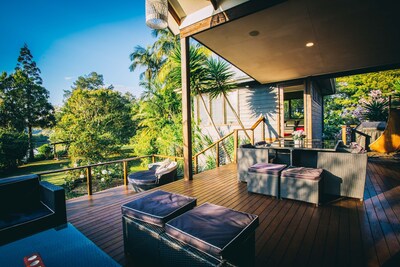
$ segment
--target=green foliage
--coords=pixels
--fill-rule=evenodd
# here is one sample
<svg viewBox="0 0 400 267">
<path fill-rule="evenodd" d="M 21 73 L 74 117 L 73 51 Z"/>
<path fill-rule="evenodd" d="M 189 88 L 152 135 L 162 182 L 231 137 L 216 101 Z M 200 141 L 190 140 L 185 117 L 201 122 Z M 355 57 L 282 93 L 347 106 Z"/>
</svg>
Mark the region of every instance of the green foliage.
<svg viewBox="0 0 400 267">
<path fill-rule="evenodd" d="M 204 92 L 208 93 L 212 99 L 217 97 L 221 95 L 225 96 L 227 92 L 238 86 L 232 82 L 234 74 L 230 69 L 230 65 L 226 62 L 218 59 L 208 58 L 206 65 L 207 66 L 206 79 L 208 81 L 208 85 Z"/>
<path fill-rule="evenodd" d="M 381 90 L 383 98 L 393 94 L 396 90 L 396 86 L 400 81 L 400 70 L 392 70 L 388 71 L 385 71 L 337 78 L 337 94 L 331 96 L 325 97 L 324 102 L 325 107 L 324 120 L 324 139 L 334 139 L 340 132 L 340 126 L 346 124 L 356 124 L 360 123 L 360 117 L 357 117 L 357 109 L 360 100 L 374 90 Z M 376 109 L 378 107 L 371 107 L 372 109 Z"/>
<path fill-rule="evenodd" d="M 6 170 L 16 168 L 18 164 L 17 163 L 22 160 L 26 153 L 28 149 L 28 139 L 26 135 L 20 132 L 14 130 L 8 129 L 4 129 L 0 128 L 0 170 Z"/>
<path fill-rule="evenodd" d="M 91 169 L 92 181 L 92 186 L 94 192 L 103 190 L 117 185 L 121 185 L 123 182 L 122 178 L 123 176 L 122 163 L 117 163 L 115 164 L 111 164 L 94 167 Z M 86 183 L 86 171 L 83 169 L 79 169 L 77 170 L 67 171 L 64 180 L 63 186 L 66 192 L 67 198 L 76 197 L 82 195 L 87 194 Z"/>
<path fill-rule="evenodd" d="M 105 88 L 109 89 L 113 89 L 113 85 L 111 85 L 107 87 L 105 86 L 104 81 L 103 75 L 99 74 L 96 72 L 91 72 L 89 75 L 79 76 L 71 88 L 72 90 L 65 90 L 64 93 L 64 98 L 69 98 L 71 95 L 72 91 L 79 89 L 95 90 Z"/>
<path fill-rule="evenodd" d="M 26 44 L 21 48 L 14 74 L 8 75 L 4 72 L 0 77 L 0 126 L 16 129 L 18 131 L 22 131 L 28 128 L 29 152 L 29 158 L 33 159 L 33 154 L 32 127 L 48 127 L 52 126 L 55 120 L 54 113 L 54 109 L 48 101 L 49 93 L 42 85 L 42 80 L 40 76 L 40 70 L 37 66 L 29 49 Z"/>
<path fill-rule="evenodd" d="M 21 70 L 29 79 L 33 84 L 40 85 L 42 84 L 42 79 L 40 76 L 41 71 L 40 70 L 37 66 L 35 61 L 33 59 L 31 52 L 28 47 L 27 44 L 23 44 L 25 45 L 20 49 L 20 53 L 18 58 L 17 61 L 18 62 L 15 69 L 17 71 Z"/>
<path fill-rule="evenodd" d="M 87 163 L 91 163 L 101 161 L 111 154 L 115 153 L 119 153 L 121 146 L 127 142 L 134 133 L 130 116 L 130 104 L 128 100 L 118 92 L 108 89 L 98 89 L 94 90 L 84 89 L 75 89 L 65 103 L 60 115 L 52 140 L 57 140 L 72 141 L 69 151 L 69 154 L 74 162 L 80 159 Z"/>
<path fill-rule="evenodd" d="M 372 90 L 369 94 L 367 99 L 362 98 L 359 102 L 360 104 L 355 111 L 355 116 L 359 116 L 362 120 L 375 121 L 387 121 L 388 117 L 388 103 L 389 103 L 387 98 L 382 97 L 382 94 L 380 90 Z"/>
<path fill-rule="evenodd" d="M 148 82 L 155 78 L 162 65 L 165 63 L 165 59 L 156 52 L 153 47 L 149 46 L 147 48 L 143 48 L 143 47 L 139 45 L 135 47 L 134 52 L 130 54 L 131 64 L 129 68 L 132 73 L 137 67 L 146 67 L 145 71 L 140 74 L 140 79 Z"/>
<path fill-rule="evenodd" d="M 134 120 L 139 121 L 137 133 L 131 140 L 132 147 L 136 155 L 141 155 L 160 154 L 182 156 L 182 143 L 181 104 L 181 97 L 174 91 L 172 87 L 160 83 L 154 80 L 151 87 L 146 90 L 142 98 L 134 108 L 133 114 Z"/>
<path fill-rule="evenodd" d="M 49 159 L 52 155 L 52 148 L 49 144 L 45 144 L 37 148 L 38 154 L 38 155 L 42 155 L 44 158 L 45 159 Z"/>
<path fill-rule="evenodd" d="M 83 76 L 79 76 L 77 80 L 74 82 L 72 87 L 71 87 L 73 90 L 78 89 L 82 89 L 95 90 L 99 89 L 104 88 L 104 80 L 103 75 L 99 74 L 96 72 L 92 72 L 88 75 Z M 109 89 L 113 89 L 112 85 L 107 88 Z"/>
<path fill-rule="evenodd" d="M 207 74 L 207 70 L 206 65 L 209 54 L 210 56 L 210 51 L 204 47 L 198 44 L 194 45 L 190 45 L 189 50 L 189 54 L 190 86 L 194 94 L 199 94 L 207 86 L 208 82 L 206 78 Z M 176 46 L 171 52 L 165 65 L 162 67 L 160 75 L 162 80 L 166 79 L 170 85 L 176 88 L 181 88 L 181 53 L 180 46 Z"/>
</svg>

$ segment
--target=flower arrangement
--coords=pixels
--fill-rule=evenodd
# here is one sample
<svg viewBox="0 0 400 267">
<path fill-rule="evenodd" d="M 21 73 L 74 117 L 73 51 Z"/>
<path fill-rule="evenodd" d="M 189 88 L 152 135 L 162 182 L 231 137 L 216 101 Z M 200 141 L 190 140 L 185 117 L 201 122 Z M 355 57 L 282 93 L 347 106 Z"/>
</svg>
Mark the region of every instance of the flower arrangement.
<svg viewBox="0 0 400 267">
<path fill-rule="evenodd" d="M 294 140 L 301 140 L 305 139 L 306 135 L 304 131 L 305 130 L 296 130 L 298 131 L 294 131 L 292 134 Z"/>
</svg>

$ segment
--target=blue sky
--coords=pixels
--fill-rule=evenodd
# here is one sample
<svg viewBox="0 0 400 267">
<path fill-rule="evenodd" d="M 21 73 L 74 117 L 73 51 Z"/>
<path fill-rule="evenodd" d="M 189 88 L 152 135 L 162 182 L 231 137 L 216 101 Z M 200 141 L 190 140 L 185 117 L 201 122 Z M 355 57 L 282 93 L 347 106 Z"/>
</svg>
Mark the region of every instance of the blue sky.
<svg viewBox="0 0 400 267">
<path fill-rule="evenodd" d="M 0 33 L 0 71 L 12 72 L 15 67 L 20 48 L 27 43 L 41 71 L 44 85 L 50 92 L 50 102 L 56 105 L 61 105 L 63 98 L 63 90 L 69 89 L 78 76 L 86 75 L 93 71 L 103 74 L 106 84 L 113 84 L 116 90 L 123 92 L 129 92 L 137 96 L 142 92 L 138 84 L 140 69 L 133 73 L 129 71 L 130 60 L 129 55 L 136 45 L 146 46 L 154 41 L 151 35 L 151 31 L 145 24 L 144 0 L 95 1 L 91 0 L 56 0 L 1 0 Z"/>
</svg>

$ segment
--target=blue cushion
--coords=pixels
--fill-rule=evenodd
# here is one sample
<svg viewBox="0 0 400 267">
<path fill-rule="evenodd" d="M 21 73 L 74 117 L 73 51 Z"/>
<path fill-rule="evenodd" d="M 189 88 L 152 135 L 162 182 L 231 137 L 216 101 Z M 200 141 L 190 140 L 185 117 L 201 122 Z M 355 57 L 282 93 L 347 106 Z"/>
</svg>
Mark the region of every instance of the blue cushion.
<svg viewBox="0 0 400 267">
<path fill-rule="evenodd" d="M 142 171 L 134 173 L 128 175 L 128 181 L 131 183 L 137 184 L 139 185 L 154 184 L 157 182 L 157 178 L 155 175 L 155 170 L 149 170 L 147 171 Z"/>
<path fill-rule="evenodd" d="M 55 213 L 52 211 L 43 204 L 39 202 L 38 203 L 27 205 L 25 207 L 17 209 L 17 208 L 11 212 L 5 213 L 0 213 L 0 230 L 15 226 L 15 225 L 19 225 L 45 217 L 46 217 L 51 215 Z"/>
<path fill-rule="evenodd" d="M 259 223 L 257 215 L 249 214 L 208 203 L 195 208 L 168 222 L 165 226 L 165 230 L 167 234 L 196 248 L 204 252 L 218 257 L 223 255 L 225 251 L 243 241 L 255 231 Z"/>
<path fill-rule="evenodd" d="M 143 197 L 137 199 L 122 206 L 122 214 L 130 218 L 142 221 L 163 227 L 167 221 L 168 221 L 191 209 L 196 206 L 196 200 L 197 199 L 160 190 L 157 190 Z"/>
</svg>

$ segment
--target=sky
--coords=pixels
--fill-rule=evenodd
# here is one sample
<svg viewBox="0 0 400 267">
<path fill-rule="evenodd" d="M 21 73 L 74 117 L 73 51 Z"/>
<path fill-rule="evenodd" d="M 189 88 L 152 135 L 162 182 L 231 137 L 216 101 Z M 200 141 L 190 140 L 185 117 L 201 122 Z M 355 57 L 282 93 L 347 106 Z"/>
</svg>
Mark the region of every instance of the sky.
<svg viewBox="0 0 400 267">
<path fill-rule="evenodd" d="M 134 72 L 129 71 L 130 60 L 129 55 L 137 45 L 146 46 L 154 42 L 151 31 L 145 24 L 145 0 L 118 0 L 114 1 L 90 0 L 0 0 L 0 72 L 12 73 L 16 65 L 20 49 L 26 42 L 41 72 L 44 87 L 50 92 L 50 102 L 54 105 L 60 106 L 63 102 L 63 91 L 69 89 L 75 80 L 80 76 L 88 75 L 92 71 L 102 74 L 107 85 L 112 84 L 116 91 L 127 92 L 140 97 L 142 90 L 139 86 L 139 75 L 142 70 L 138 69 Z"/>
</svg>

